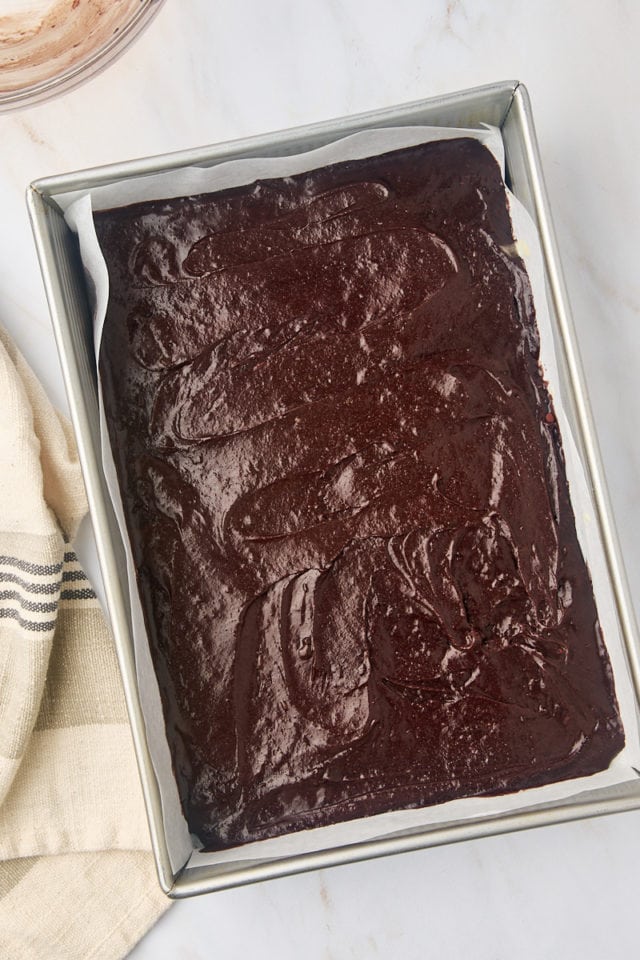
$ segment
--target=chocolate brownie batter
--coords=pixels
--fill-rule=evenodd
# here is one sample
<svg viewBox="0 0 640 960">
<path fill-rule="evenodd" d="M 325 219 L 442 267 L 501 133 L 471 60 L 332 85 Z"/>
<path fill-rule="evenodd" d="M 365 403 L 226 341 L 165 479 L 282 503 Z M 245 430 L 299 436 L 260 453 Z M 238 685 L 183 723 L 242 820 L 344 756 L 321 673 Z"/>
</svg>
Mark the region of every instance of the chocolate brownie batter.
<svg viewBox="0 0 640 960">
<path fill-rule="evenodd" d="M 538 367 L 538 335 L 528 278 L 513 243 L 504 185 L 495 158 L 475 140 L 458 138 L 211 195 L 149 203 L 96 215 L 96 226 L 110 274 L 110 297 L 100 360 L 108 422 L 181 799 L 191 829 L 209 850 L 392 809 L 422 806 L 473 795 L 508 792 L 605 769 L 625 742 L 589 577 L 578 543 L 552 403 Z"/>
</svg>

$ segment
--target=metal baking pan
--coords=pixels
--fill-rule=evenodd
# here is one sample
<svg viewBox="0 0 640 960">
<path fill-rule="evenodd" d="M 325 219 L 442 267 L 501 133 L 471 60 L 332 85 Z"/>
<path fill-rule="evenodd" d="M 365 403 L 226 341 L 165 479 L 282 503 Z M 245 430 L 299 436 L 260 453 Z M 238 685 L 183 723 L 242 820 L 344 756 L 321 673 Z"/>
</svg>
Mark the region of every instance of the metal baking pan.
<svg viewBox="0 0 640 960">
<path fill-rule="evenodd" d="M 458 841 L 640 807 L 640 781 L 596 791 L 562 802 L 539 804 L 511 814 L 458 821 L 410 830 L 393 836 L 296 856 L 195 867 L 189 860 L 176 872 L 171 868 L 158 786 L 150 756 L 137 688 L 123 548 L 100 466 L 97 390 L 90 305 L 76 239 L 67 226 L 55 196 L 188 165 L 213 165 L 225 160 L 253 156 L 279 156 L 306 151 L 366 128 L 403 125 L 474 126 L 484 122 L 501 128 L 505 145 L 507 183 L 538 225 L 545 265 L 549 300 L 560 362 L 563 400 L 592 491 L 601 538 L 638 706 L 640 702 L 640 645 L 614 527 L 547 200 L 528 93 L 522 84 L 513 80 L 396 107 L 271 134 L 39 180 L 28 189 L 27 201 L 58 347 L 87 490 L 108 607 L 117 648 L 160 884 L 169 897 L 179 898 L 284 875 Z"/>
</svg>

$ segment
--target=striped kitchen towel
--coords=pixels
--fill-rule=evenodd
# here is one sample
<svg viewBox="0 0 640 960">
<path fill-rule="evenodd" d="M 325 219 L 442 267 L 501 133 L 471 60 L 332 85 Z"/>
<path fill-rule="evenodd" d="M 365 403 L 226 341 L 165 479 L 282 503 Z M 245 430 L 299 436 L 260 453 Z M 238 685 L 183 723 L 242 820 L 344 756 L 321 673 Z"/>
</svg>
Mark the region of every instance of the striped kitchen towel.
<svg viewBox="0 0 640 960">
<path fill-rule="evenodd" d="M 149 840 L 115 653 L 97 598 L 70 545 L 87 508 L 72 432 L 67 421 L 55 412 L 35 377 L 4 332 L 0 333 L 0 660 L 0 957 L 23 960 L 110 960 L 124 956 L 170 903 L 158 888 L 149 848 Z"/>
</svg>

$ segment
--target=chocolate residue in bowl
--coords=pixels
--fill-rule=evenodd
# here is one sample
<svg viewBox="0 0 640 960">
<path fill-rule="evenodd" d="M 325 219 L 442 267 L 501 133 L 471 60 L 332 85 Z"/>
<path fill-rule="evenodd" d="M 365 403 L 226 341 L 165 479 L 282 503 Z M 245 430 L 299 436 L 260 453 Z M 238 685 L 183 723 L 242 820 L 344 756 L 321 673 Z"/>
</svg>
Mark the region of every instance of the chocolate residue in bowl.
<svg viewBox="0 0 640 960">
<path fill-rule="evenodd" d="M 59 77 L 93 57 L 141 10 L 140 0 L 35 0 L 21 3 L 17 0 L 9 0 L 0 13 L 0 94 L 21 90 Z"/>
</svg>

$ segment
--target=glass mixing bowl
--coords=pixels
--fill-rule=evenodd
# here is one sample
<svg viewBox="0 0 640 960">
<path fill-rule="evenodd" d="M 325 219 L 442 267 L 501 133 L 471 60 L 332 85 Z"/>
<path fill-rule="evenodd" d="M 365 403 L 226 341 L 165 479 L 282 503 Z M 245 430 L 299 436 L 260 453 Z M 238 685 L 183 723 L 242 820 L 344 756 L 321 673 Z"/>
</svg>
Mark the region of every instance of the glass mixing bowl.
<svg viewBox="0 0 640 960">
<path fill-rule="evenodd" d="M 33 104 L 53 97 L 83 82 L 103 69 L 127 48 L 158 11 L 164 0 L 0 0 L 0 112 Z"/>
</svg>

